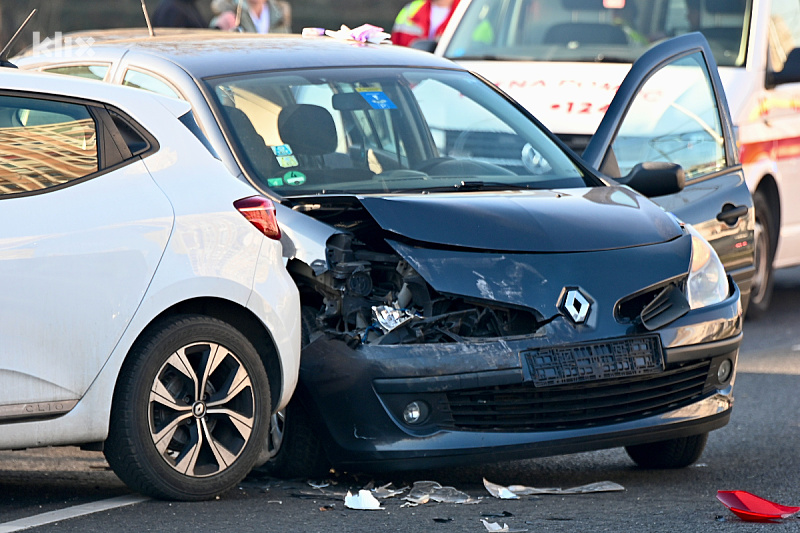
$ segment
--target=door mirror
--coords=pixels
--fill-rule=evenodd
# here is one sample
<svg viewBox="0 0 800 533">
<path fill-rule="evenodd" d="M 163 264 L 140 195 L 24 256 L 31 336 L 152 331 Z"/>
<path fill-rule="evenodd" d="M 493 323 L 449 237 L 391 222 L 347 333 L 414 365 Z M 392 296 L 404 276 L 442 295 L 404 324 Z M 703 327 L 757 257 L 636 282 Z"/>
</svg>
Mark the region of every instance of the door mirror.
<svg viewBox="0 0 800 533">
<path fill-rule="evenodd" d="M 630 187 L 648 197 L 664 196 L 677 193 L 683 190 L 685 183 L 685 175 L 682 167 L 677 164 L 666 162 L 647 162 L 636 164 L 627 175 L 616 180 L 617 182 Z"/>
<path fill-rule="evenodd" d="M 782 84 L 800 82 L 800 48 L 794 48 L 788 55 L 781 72 L 767 72 L 766 84 L 767 88 L 772 88 L 778 85 Z"/>
</svg>

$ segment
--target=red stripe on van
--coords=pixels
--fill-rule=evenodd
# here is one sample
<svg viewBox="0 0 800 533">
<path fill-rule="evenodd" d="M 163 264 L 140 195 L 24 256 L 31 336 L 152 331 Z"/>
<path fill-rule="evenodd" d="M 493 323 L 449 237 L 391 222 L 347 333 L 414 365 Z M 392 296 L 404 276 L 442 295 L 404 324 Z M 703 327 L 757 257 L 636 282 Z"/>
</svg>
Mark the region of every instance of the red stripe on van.
<svg viewBox="0 0 800 533">
<path fill-rule="evenodd" d="M 740 148 L 740 159 L 743 164 L 752 163 L 762 159 L 779 160 L 783 159 L 800 158 L 800 137 L 789 138 L 743 144 Z"/>
</svg>

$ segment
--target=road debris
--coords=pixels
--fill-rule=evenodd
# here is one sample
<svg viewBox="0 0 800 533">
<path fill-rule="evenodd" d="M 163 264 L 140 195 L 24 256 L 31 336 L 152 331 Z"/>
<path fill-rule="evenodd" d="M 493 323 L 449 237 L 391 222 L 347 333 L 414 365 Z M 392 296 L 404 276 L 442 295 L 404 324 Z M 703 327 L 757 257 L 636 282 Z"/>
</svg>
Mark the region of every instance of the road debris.
<svg viewBox="0 0 800 533">
<path fill-rule="evenodd" d="M 373 496 L 369 490 L 362 489 L 358 491 L 357 495 L 353 495 L 349 490 L 345 497 L 345 507 L 356 510 L 380 510 L 384 509 L 380 504 L 380 502 Z"/>
<path fill-rule="evenodd" d="M 392 488 L 392 482 L 377 488 L 371 489 L 372 494 L 378 499 L 385 499 L 393 497 L 399 495 L 408 490 L 408 487 L 403 487 L 398 489 Z"/>
<path fill-rule="evenodd" d="M 504 523 L 502 526 L 496 523 L 489 522 L 482 518 L 481 521 L 485 527 L 487 531 L 501 533 L 523 533 L 528 531 L 528 529 L 510 529 L 508 525 Z"/>
<path fill-rule="evenodd" d="M 433 501 L 440 503 L 473 504 L 478 503 L 481 499 L 475 499 L 463 492 L 449 486 L 445 487 L 434 481 L 417 481 L 413 485 L 408 495 L 404 499 L 409 503 L 403 504 L 404 507 L 424 504 Z"/>
<path fill-rule="evenodd" d="M 602 492 L 625 491 L 624 487 L 616 483 L 608 481 L 597 482 L 575 487 L 565 489 L 559 488 L 540 488 L 517 485 L 504 486 L 495 484 L 490 482 L 484 478 L 483 481 L 485 487 L 492 496 L 501 499 L 517 499 L 521 496 L 527 495 L 546 494 L 558 495 L 579 494 Z"/>
<path fill-rule="evenodd" d="M 800 514 L 800 507 L 796 506 L 785 506 L 765 499 L 746 491 L 735 490 L 733 491 L 717 491 L 717 499 L 737 516 L 745 521 L 768 522 L 779 521 Z"/>
</svg>

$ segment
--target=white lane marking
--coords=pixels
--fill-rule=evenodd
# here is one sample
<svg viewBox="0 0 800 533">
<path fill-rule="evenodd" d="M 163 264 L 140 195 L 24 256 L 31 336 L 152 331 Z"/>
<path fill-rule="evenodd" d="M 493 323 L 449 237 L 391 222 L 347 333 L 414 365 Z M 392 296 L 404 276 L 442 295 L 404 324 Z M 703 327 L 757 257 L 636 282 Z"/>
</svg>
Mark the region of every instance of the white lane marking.
<svg viewBox="0 0 800 533">
<path fill-rule="evenodd" d="M 141 495 L 125 495 L 117 497 L 74 506 L 8 522 L 0 523 L 0 533 L 10 533 L 82 516 L 121 507 L 140 503 L 151 499 Z"/>
</svg>

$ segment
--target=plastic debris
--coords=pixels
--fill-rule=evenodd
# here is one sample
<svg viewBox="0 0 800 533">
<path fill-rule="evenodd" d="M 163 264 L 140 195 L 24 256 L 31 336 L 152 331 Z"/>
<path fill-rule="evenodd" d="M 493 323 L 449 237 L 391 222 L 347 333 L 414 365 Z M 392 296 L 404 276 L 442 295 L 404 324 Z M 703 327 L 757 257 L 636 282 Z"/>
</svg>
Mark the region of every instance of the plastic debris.
<svg viewBox="0 0 800 533">
<path fill-rule="evenodd" d="M 433 501 L 440 503 L 473 504 L 481 501 L 471 497 L 465 493 L 449 486 L 445 487 L 434 481 L 417 481 L 413 485 L 408 495 L 403 499 L 410 503 L 403 506 L 414 506 L 427 503 Z"/>
<path fill-rule="evenodd" d="M 397 489 L 392 488 L 392 483 L 390 483 L 374 489 L 371 489 L 371 493 L 378 499 L 384 499 L 392 497 L 399 495 L 408 490 L 408 487 L 404 487 Z"/>
<path fill-rule="evenodd" d="M 325 35 L 342 40 L 351 40 L 364 43 L 367 42 L 375 44 L 379 44 L 383 42 L 389 42 L 391 35 L 383 31 L 383 28 L 374 26 L 369 24 L 364 24 L 351 30 L 347 25 L 342 25 L 339 30 L 325 30 Z"/>
<path fill-rule="evenodd" d="M 507 487 L 495 484 L 483 478 L 484 485 L 490 494 L 496 498 L 505 499 L 517 499 L 521 496 L 525 495 L 546 494 L 560 495 L 592 493 L 599 492 L 625 491 L 624 487 L 616 483 L 608 481 L 598 482 L 566 489 L 556 488 L 538 488 L 519 485 L 511 485 Z"/>
<path fill-rule="evenodd" d="M 371 493 L 369 490 L 360 489 L 357 495 L 353 495 L 349 490 L 345 497 L 345 506 L 348 508 L 358 510 L 382 510 L 380 503 Z"/>
<path fill-rule="evenodd" d="M 775 521 L 791 517 L 800 513 L 800 507 L 783 505 L 770 501 L 748 492 L 735 490 L 736 491 L 717 491 L 717 498 L 721 502 L 737 516 L 746 521 L 757 521 L 762 522 Z"/>
<path fill-rule="evenodd" d="M 487 531 L 493 532 L 506 533 L 523 533 L 528 531 L 528 529 L 510 529 L 508 525 L 504 523 L 502 526 L 496 523 L 489 522 L 482 518 L 481 521 L 485 527 Z"/>
</svg>

